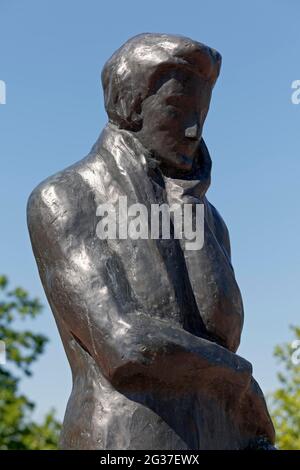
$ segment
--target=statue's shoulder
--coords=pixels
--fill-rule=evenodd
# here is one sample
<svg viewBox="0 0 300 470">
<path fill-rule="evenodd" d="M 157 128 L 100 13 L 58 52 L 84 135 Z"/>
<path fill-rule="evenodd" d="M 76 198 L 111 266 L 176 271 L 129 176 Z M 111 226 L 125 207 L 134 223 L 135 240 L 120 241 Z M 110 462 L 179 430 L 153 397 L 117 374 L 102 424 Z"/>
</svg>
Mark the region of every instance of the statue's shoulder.
<svg viewBox="0 0 300 470">
<path fill-rule="evenodd" d="M 211 216 L 215 224 L 218 225 L 221 230 L 228 231 L 227 226 L 223 218 L 219 212 L 213 204 L 206 199 L 207 205 Z"/>
<path fill-rule="evenodd" d="M 46 225 L 55 224 L 56 221 L 70 221 L 74 218 L 75 210 L 81 207 L 81 199 L 84 193 L 84 183 L 81 174 L 82 171 L 88 163 L 89 156 L 82 160 L 63 170 L 49 177 L 40 183 L 32 192 L 29 197 L 27 205 L 27 217 L 29 228 L 33 225 Z"/>
</svg>

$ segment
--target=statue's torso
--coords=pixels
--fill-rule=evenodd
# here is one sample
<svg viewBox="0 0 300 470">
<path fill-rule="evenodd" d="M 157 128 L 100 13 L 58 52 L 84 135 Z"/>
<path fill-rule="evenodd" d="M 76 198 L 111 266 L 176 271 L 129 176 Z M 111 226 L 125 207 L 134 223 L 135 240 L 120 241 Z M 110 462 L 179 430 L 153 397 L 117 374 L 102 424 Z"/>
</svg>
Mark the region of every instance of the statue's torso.
<svg viewBox="0 0 300 470">
<path fill-rule="evenodd" d="M 126 313 L 137 309 L 146 315 L 163 318 L 180 326 L 196 336 L 207 335 L 234 350 L 238 345 L 242 324 L 243 311 L 240 293 L 235 280 L 225 239 L 223 223 L 212 206 L 203 198 L 206 209 L 203 248 L 197 252 L 184 251 L 178 240 L 110 240 L 105 244 L 96 238 L 97 217 L 96 210 L 100 203 L 115 201 L 121 195 L 128 195 L 128 203 L 160 203 L 162 198 L 171 199 L 171 193 L 160 187 L 155 190 L 153 182 L 135 160 L 119 153 L 114 157 L 108 153 L 107 149 L 102 153 L 102 146 L 76 165 L 47 180 L 42 190 L 51 207 L 63 218 L 64 230 L 59 228 L 60 219 L 53 215 L 58 225 L 57 234 L 66 249 L 79 254 L 76 263 L 90 263 L 102 273 L 105 266 L 108 275 L 99 284 L 108 289 L 114 302 L 108 308 L 120 308 L 119 314 L 126 320 Z M 225 448 L 235 442 L 237 447 L 243 443 L 238 442 L 239 434 L 217 403 L 198 393 L 177 396 L 170 393 L 161 396 L 148 393 L 127 394 L 118 392 L 106 379 L 94 360 L 71 335 L 61 317 L 59 301 L 48 284 L 47 270 L 40 266 L 41 277 L 61 334 L 73 373 L 73 387 L 66 412 L 61 439 L 62 448 L 96 449 L 174 449 Z M 214 418 L 216 426 L 227 429 L 218 443 L 214 431 Z M 209 413 L 209 420 L 205 421 L 207 409 Z M 53 196 L 59 203 L 52 204 Z"/>
<path fill-rule="evenodd" d="M 185 396 L 164 398 L 145 393 L 133 396 L 120 393 L 107 381 L 91 357 L 64 330 L 61 324 L 61 333 L 73 371 L 73 388 L 66 413 L 60 445 L 64 448 L 116 449 L 174 449 L 199 449 L 201 433 L 206 430 L 201 439 L 202 448 L 216 448 L 216 438 L 213 431 L 213 425 L 206 426 L 202 411 L 214 407 L 219 420 L 224 420 L 224 428 L 228 425 L 227 419 L 218 409 L 218 404 L 211 402 L 207 403 L 197 394 Z M 229 318 L 238 319 L 237 325 L 241 328 L 242 307 L 240 295 L 226 249 L 217 238 L 219 223 L 208 201 L 204 200 L 206 208 L 205 237 L 203 249 L 198 252 L 183 251 L 183 257 L 181 262 L 185 262 L 193 300 L 187 296 L 186 292 L 177 292 L 185 289 L 182 282 L 183 274 L 179 265 L 175 270 L 173 262 L 177 263 L 178 247 L 172 240 L 160 246 L 160 254 L 168 258 L 161 264 L 168 267 L 163 272 L 165 277 L 159 278 L 159 266 L 154 266 L 154 270 L 157 274 L 157 285 L 153 294 L 153 286 L 146 278 L 151 275 L 150 265 L 139 265 L 151 259 L 156 241 L 152 240 L 146 242 L 141 250 L 141 257 L 137 256 L 134 261 L 137 272 L 143 272 L 142 288 L 135 275 L 130 270 L 129 260 L 126 255 L 128 247 L 124 241 L 124 250 L 122 254 L 122 243 L 114 242 L 119 256 L 123 256 L 123 265 L 138 303 L 146 314 L 151 314 L 150 308 L 156 307 L 155 315 L 163 314 L 167 319 L 168 311 L 171 319 L 179 322 L 193 334 L 201 334 L 201 323 L 197 321 L 201 313 L 205 318 L 206 324 L 226 333 L 231 327 Z M 95 176 L 99 170 L 99 164 L 91 159 L 80 164 L 77 172 L 84 181 L 84 185 L 77 193 L 76 205 L 88 212 L 84 214 L 84 220 L 89 220 L 92 227 L 96 227 L 97 219 L 94 206 L 89 206 L 86 202 L 87 194 L 90 199 L 100 201 L 103 197 L 103 188 L 99 187 L 99 182 L 105 175 Z M 76 242 L 87 245 L 95 243 L 95 233 L 89 229 L 81 234 L 82 240 Z M 220 443 L 220 448 L 226 447 L 226 440 L 232 438 L 227 434 Z M 173 273 L 173 280 L 164 274 L 170 269 Z M 95 178 L 86 177 L 91 170 Z M 93 263 L 104 262 L 93 258 Z M 180 313 L 176 316 L 172 317 L 174 311 Z M 56 321 L 60 322 L 58 313 Z M 123 286 L 120 278 L 119 286 Z M 167 278 L 168 284 L 163 285 Z"/>
</svg>

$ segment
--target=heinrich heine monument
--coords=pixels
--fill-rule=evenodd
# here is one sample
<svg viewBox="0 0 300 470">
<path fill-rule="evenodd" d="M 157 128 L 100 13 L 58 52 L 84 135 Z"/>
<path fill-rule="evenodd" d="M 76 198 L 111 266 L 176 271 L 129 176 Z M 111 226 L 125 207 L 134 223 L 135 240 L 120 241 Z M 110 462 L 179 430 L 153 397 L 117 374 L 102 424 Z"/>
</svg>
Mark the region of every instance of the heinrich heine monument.
<svg viewBox="0 0 300 470">
<path fill-rule="evenodd" d="M 105 106 L 109 121 L 87 157 L 44 181 L 31 194 L 28 205 L 28 224 L 34 253 L 42 282 L 56 322 L 72 370 L 73 386 L 66 411 L 59 446 L 64 449 L 222 449 L 273 448 L 274 431 L 261 390 L 252 376 L 252 365 L 237 354 L 243 323 L 243 304 L 232 266 L 228 230 L 222 218 L 205 196 L 210 184 L 211 158 L 202 136 L 203 125 L 209 108 L 212 90 L 220 72 L 221 55 L 211 48 L 185 37 L 163 34 L 141 34 L 127 41 L 106 63 L 102 72 Z"/>
</svg>

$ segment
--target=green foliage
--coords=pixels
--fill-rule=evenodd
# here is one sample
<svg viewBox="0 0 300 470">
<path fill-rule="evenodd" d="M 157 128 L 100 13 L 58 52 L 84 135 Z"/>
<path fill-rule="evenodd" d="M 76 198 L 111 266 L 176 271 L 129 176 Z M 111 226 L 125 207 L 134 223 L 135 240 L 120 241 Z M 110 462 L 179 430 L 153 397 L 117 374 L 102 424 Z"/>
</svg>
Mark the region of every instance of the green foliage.
<svg viewBox="0 0 300 470">
<path fill-rule="evenodd" d="M 277 437 L 276 443 L 280 450 L 300 450 L 300 328 L 292 327 L 292 329 L 295 339 L 291 342 L 275 348 L 274 354 L 283 367 L 283 372 L 278 372 L 278 378 L 281 386 L 275 391 L 271 397 L 271 402 L 272 416 L 276 431 Z"/>
<path fill-rule="evenodd" d="M 0 450 L 15 449 L 56 449 L 60 426 L 55 418 L 53 410 L 48 413 L 41 424 L 34 423 L 31 418 L 35 405 L 25 396 L 19 392 L 19 385 L 20 377 L 15 376 L 9 368 L 10 364 L 22 374 L 28 376 L 32 374 L 31 369 L 32 365 L 44 351 L 45 346 L 48 340 L 46 336 L 27 330 L 17 329 L 15 325 L 18 321 L 36 317 L 41 312 L 42 307 L 38 299 L 31 299 L 26 291 L 19 287 L 13 290 L 8 290 L 8 279 L 4 276 L 0 276 L 0 340 L 5 341 L 6 353 L 6 365 L 0 365 Z"/>
</svg>

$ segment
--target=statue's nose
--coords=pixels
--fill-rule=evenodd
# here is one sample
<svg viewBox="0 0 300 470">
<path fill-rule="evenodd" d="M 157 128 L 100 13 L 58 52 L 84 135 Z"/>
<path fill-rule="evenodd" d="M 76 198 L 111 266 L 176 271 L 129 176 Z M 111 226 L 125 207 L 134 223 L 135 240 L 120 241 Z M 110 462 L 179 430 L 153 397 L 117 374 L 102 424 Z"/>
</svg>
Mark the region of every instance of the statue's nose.
<svg viewBox="0 0 300 470">
<path fill-rule="evenodd" d="M 185 137 L 191 139 L 195 140 L 198 139 L 198 126 L 199 125 L 195 124 L 194 125 L 185 129 Z"/>
</svg>

